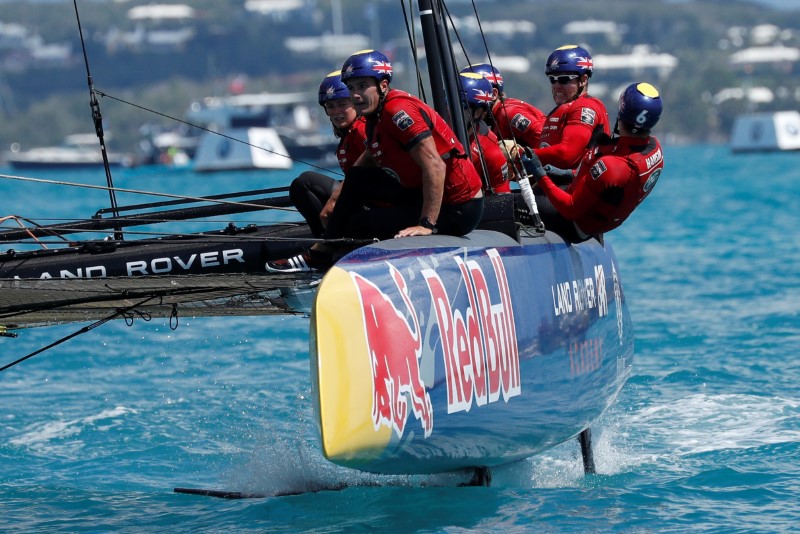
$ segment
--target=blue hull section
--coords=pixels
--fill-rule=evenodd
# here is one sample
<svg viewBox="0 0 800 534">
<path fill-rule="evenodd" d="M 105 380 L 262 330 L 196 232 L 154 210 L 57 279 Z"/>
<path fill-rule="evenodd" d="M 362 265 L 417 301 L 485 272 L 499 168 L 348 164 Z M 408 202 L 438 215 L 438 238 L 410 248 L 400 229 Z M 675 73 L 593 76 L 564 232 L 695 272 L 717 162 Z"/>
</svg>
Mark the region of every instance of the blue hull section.
<svg viewBox="0 0 800 534">
<path fill-rule="evenodd" d="M 570 246 L 553 234 L 515 241 L 500 233 L 478 231 L 467 237 L 409 238 L 378 243 L 355 251 L 335 266 L 346 273 L 323 278 L 312 315 L 312 370 L 317 397 L 324 454 L 334 463 L 378 473 L 432 473 L 479 466 L 494 466 L 532 456 L 570 439 L 594 422 L 614 401 L 629 374 L 633 350 L 632 328 L 612 249 L 594 240 Z"/>
</svg>

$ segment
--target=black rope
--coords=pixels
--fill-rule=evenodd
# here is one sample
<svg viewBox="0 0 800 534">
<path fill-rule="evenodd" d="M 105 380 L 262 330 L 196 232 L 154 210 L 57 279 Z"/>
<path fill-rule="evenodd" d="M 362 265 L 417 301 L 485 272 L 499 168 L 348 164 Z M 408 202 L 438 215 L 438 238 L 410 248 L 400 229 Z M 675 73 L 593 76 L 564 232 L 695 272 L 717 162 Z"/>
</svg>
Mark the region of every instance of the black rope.
<svg viewBox="0 0 800 534">
<path fill-rule="evenodd" d="M 77 336 L 88 332 L 120 316 L 124 317 L 136 308 L 146 303 L 156 297 L 150 297 L 138 303 L 125 308 L 118 309 L 110 315 L 78 330 L 50 344 L 12 362 L 0 368 L 0 373 L 18 364 L 71 339 Z M 128 322 L 126 317 L 126 323 Z"/>
<path fill-rule="evenodd" d="M 169 319 L 169 325 L 172 331 L 177 329 L 179 325 L 178 318 L 178 307 L 177 303 L 173 303 L 172 310 Z"/>
<path fill-rule="evenodd" d="M 90 107 L 97 137 L 100 144 L 107 184 L 109 192 L 111 207 L 115 216 L 119 215 L 116 211 L 117 203 L 107 152 L 105 144 L 101 113 L 98 100 L 97 100 L 90 71 L 88 57 L 77 5 L 77 0 L 73 0 L 74 9 L 76 17 L 85 66 L 90 97 Z M 114 236 L 116 240 L 121 241 L 123 237 L 121 228 L 116 228 Z"/>
</svg>

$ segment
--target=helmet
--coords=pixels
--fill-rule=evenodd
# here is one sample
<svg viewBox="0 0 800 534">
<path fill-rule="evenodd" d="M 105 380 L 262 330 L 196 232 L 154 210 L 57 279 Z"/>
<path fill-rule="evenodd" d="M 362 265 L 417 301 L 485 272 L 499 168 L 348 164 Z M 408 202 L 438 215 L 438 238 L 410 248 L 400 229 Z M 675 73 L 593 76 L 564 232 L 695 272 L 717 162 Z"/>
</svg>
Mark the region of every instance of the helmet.
<svg viewBox="0 0 800 534">
<path fill-rule="evenodd" d="M 491 105 L 493 101 L 492 86 L 490 82 L 483 76 L 479 74 L 470 72 L 461 72 L 459 78 L 463 102 L 468 106 L 485 108 Z"/>
<path fill-rule="evenodd" d="M 504 92 L 504 85 L 503 78 L 499 70 L 490 64 L 486 63 L 479 63 L 473 64 L 461 69 L 460 73 L 475 73 L 481 75 L 489 81 L 493 87 L 496 87 L 500 92 Z"/>
<path fill-rule="evenodd" d="M 390 62 L 387 56 L 378 51 L 372 50 L 362 50 L 351 55 L 344 63 L 341 70 L 341 80 L 344 82 L 351 78 L 358 77 L 372 77 L 379 81 L 385 79 L 391 82 L 393 70 Z"/>
<path fill-rule="evenodd" d="M 346 86 L 341 79 L 340 71 L 335 71 L 330 73 L 324 78 L 319 87 L 319 91 L 318 95 L 319 99 L 319 104 L 323 106 L 326 102 L 339 99 L 349 98 L 349 92 Z"/>
<path fill-rule="evenodd" d="M 662 100 L 658 91 L 654 86 L 648 83 L 635 83 L 628 86 L 620 96 L 617 120 L 629 127 L 635 133 L 642 131 L 648 131 L 654 127 L 659 120 L 663 108 Z"/>
<path fill-rule="evenodd" d="M 545 67 L 545 75 L 568 73 L 586 74 L 591 78 L 593 71 L 593 61 L 588 51 L 581 47 L 576 45 L 565 45 L 554 50 L 548 58 Z"/>
</svg>

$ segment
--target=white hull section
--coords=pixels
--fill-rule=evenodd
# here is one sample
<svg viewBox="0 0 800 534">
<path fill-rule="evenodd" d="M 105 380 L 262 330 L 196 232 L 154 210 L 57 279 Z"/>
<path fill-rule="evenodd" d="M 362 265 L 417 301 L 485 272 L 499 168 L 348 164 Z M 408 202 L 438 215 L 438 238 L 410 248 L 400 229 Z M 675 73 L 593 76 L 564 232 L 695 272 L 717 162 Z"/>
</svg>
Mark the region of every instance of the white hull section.
<svg viewBox="0 0 800 534">
<path fill-rule="evenodd" d="M 794 111 L 783 111 L 768 113 L 758 113 L 739 116 L 735 121 L 730 143 L 733 152 L 789 151 L 794 150 L 800 150 L 800 112 Z"/>
<path fill-rule="evenodd" d="M 206 133 L 201 137 L 194 160 L 194 170 L 198 172 L 207 172 L 256 169 L 288 169 L 293 166 L 287 150 L 274 128 L 257 127 L 226 129 L 219 133 Z"/>
</svg>

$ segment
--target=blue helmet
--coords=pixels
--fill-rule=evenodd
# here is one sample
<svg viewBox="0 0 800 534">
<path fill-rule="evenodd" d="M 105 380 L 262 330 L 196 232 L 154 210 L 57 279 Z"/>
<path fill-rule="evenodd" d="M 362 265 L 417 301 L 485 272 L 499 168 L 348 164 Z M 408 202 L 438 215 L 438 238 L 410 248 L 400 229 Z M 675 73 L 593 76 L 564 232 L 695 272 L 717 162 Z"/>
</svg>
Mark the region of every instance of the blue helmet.
<svg viewBox="0 0 800 534">
<path fill-rule="evenodd" d="M 349 98 L 349 91 L 341 79 L 340 71 L 335 71 L 330 73 L 324 78 L 319 87 L 318 98 L 320 105 L 324 106 L 326 102 L 334 100 Z"/>
<path fill-rule="evenodd" d="M 504 92 L 504 85 L 503 78 L 499 70 L 487 63 L 479 63 L 473 64 L 461 69 L 460 73 L 475 73 L 480 75 L 487 79 L 491 84 L 492 86 L 497 88 L 499 92 Z"/>
<path fill-rule="evenodd" d="M 635 83 L 628 86 L 620 96 L 617 120 L 629 127 L 634 134 L 643 131 L 648 131 L 654 127 L 659 120 L 663 109 L 662 100 L 658 91 L 654 86 L 648 83 Z"/>
<path fill-rule="evenodd" d="M 593 71 L 593 61 L 588 51 L 581 47 L 576 45 L 565 45 L 554 50 L 548 58 L 545 67 L 545 75 L 558 74 L 576 73 L 580 75 L 586 74 L 591 78 Z"/>
<path fill-rule="evenodd" d="M 393 70 L 390 62 L 387 56 L 378 51 L 372 50 L 362 50 L 351 55 L 344 63 L 341 70 L 341 80 L 344 82 L 351 78 L 358 77 L 372 77 L 379 81 L 385 79 L 391 82 Z"/>
<path fill-rule="evenodd" d="M 492 92 L 492 85 L 485 77 L 479 74 L 470 72 L 461 72 L 459 78 L 462 98 L 465 104 L 471 107 L 486 108 L 490 106 L 494 100 Z"/>
</svg>

